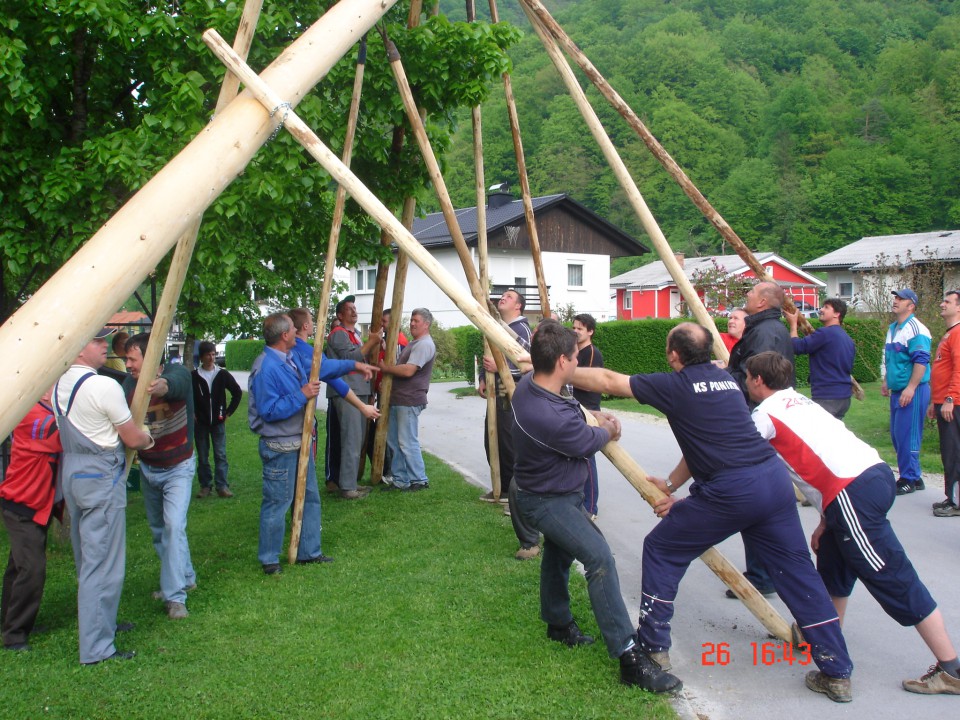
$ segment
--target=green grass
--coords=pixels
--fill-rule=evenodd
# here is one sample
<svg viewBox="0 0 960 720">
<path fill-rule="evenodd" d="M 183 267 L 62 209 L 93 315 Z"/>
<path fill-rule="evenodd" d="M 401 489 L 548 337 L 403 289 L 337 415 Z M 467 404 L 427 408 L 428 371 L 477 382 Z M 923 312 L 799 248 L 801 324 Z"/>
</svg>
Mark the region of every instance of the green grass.
<svg viewBox="0 0 960 720">
<path fill-rule="evenodd" d="M 323 496 L 323 550 L 337 559 L 331 566 L 286 566 L 281 576 L 265 577 L 256 559 L 261 470 L 254 436 L 245 428 L 243 407 L 228 429 L 233 499 L 193 500 L 187 528 L 199 586 L 189 597 L 190 618 L 170 622 L 150 594 L 158 585 L 159 564 L 150 542 L 140 494 L 131 492 L 128 510 L 127 571 L 119 619 L 137 622 L 134 631 L 119 636 L 118 647 L 138 651 L 137 659 L 81 668 L 77 659 L 76 582 L 69 545 L 51 544 L 47 582 L 39 621 L 52 629 L 32 638 L 32 653 L 0 653 L 5 718 L 102 718 L 646 718 L 675 717 L 667 701 L 617 684 L 617 662 L 608 658 L 602 643 L 573 650 L 548 641 L 538 614 L 539 561 L 519 563 L 512 558 L 517 545 L 508 519 L 498 509 L 477 501 L 477 490 L 433 457 L 426 460 L 431 490 L 408 494 L 374 492 L 368 500 L 350 502 Z M 571 583 L 574 611 L 585 631 L 599 637 L 582 577 L 575 573 Z M 6 533 L 1 534 L 0 553 L 7 554 Z"/>
<path fill-rule="evenodd" d="M 848 428 L 864 441 L 877 449 L 883 460 L 896 467 L 896 458 L 889 435 L 889 399 L 880 395 L 881 383 L 862 384 L 866 397 L 864 401 L 852 400 L 851 409 L 843 420 Z M 943 466 L 939 451 L 939 437 L 934 420 L 927 420 L 924 433 L 920 457 L 921 467 L 924 472 L 943 474 Z M 648 406 L 638 404 L 635 400 L 627 398 L 604 398 L 602 405 L 604 409 L 647 414 L 659 417 L 664 417 L 662 413 Z M 800 388 L 800 392 L 809 397 L 809 388 Z"/>
</svg>

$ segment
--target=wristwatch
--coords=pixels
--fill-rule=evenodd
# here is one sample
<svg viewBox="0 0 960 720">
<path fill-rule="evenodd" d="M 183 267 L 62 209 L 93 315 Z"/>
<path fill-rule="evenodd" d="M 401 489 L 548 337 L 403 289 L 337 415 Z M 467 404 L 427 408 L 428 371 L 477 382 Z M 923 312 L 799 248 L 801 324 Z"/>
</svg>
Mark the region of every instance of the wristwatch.
<svg viewBox="0 0 960 720">
<path fill-rule="evenodd" d="M 953 404 L 955 402 L 954 401 L 953 397 L 949 396 L 947 396 L 944 401 L 944 403 L 949 403 Z"/>
</svg>

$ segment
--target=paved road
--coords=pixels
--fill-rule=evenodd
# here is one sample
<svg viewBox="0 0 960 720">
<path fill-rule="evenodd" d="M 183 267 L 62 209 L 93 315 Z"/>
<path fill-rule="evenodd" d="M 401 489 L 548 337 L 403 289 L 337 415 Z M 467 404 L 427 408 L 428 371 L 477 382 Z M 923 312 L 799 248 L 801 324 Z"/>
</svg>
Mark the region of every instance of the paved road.
<svg viewBox="0 0 960 720">
<path fill-rule="evenodd" d="M 681 585 L 673 627 L 672 659 L 675 673 L 684 680 L 685 692 L 677 706 L 682 715 L 719 720 L 727 718 L 782 718 L 815 711 L 818 720 L 869 717 L 873 719 L 954 716 L 960 709 L 959 698 L 915 696 L 900 689 L 900 679 L 922 675 L 933 660 L 914 629 L 901 627 L 888 617 L 862 586 L 856 589 L 850 601 L 844 632 L 855 663 L 853 704 L 839 705 L 806 689 L 802 679 L 809 667 L 754 664 L 751 643 L 768 642 L 765 631 L 740 602 L 723 598 L 724 585 L 699 561 L 692 565 Z M 891 515 L 896 531 L 933 596 L 945 604 L 942 608 L 954 642 L 960 644 L 960 519 L 932 518 L 930 504 L 943 494 L 932 486 L 927 491 L 898 498 Z M 478 397 L 455 398 L 449 391 L 463 383 L 433 384 L 429 405 L 419 420 L 424 449 L 448 462 L 474 484 L 489 489 L 488 471 L 482 448 L 482 420 L 486 401 Z M 599 524 L 614 550 L 628 609 L 635 618 L 639 604 L 642 539 L 657 521 L 651 509 L 605 457 L 599 458 L 600 487 Z M 679 459 L 679 450 L 666 422 L 646 422 L 629 413 L 622 413 L 623 435 L 621 442 L 648 473 L 663 476 Z M 725 666 L 707 666 L 703 653 L 709 644 L 725 643 L 731 658 Z M 738 536 L 720 545 L 720 551 L 742 568 L 743 550 Z M 819 520 L 813 508 L 800 508 L 803 525 L 811 532 Z M 787 618 L 783 604 L 775 597 L 772 604 Z"/>
</svg>

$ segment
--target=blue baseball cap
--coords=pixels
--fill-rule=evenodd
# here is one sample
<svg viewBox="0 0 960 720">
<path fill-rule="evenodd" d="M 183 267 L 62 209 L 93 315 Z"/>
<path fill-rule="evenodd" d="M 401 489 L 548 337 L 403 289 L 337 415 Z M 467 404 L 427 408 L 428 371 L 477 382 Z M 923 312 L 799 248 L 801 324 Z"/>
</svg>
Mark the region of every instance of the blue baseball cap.
<svg viewBox="0 0 960 720">
<path fill-rule="evenodd" d="M 919 304 L 917 295 L 910 289 L 907 288 L 903 289 L 892 291 L 892 294 L 902 299 L 906 299 L 911 301 L 915 305 Z"/>
</svg>

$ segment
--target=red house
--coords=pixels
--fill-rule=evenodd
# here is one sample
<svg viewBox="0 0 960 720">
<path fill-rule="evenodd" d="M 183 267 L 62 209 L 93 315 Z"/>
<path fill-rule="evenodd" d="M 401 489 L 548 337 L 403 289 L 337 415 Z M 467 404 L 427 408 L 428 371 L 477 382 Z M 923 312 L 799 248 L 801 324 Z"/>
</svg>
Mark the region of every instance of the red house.
<svg viewBox="0 0 960 720">
<path fill-rule="evenodd" d="M 682 296 L 662 261 L 657 261 L 612 278 L 609 286 L 616 291 L 616 318 L 620 320 L 678 317 L 682 315 Z M 797 307 L 803 311 L 819 309 L 819 294 L 825 283 L 775 254 L 769 252 L 756 254 L 756 258 L 770 276 L 792 297 Z M 686 275 L 696 287 L 695 279 L 703 273 L 720 268 L 730 278 L 753 278 L 757 275 L 736 255 L 684 258 L 683 254 L 676 254 Z M 705 303 L 709 309 L 727 310 L 708 298 Z"/>
</svg>

